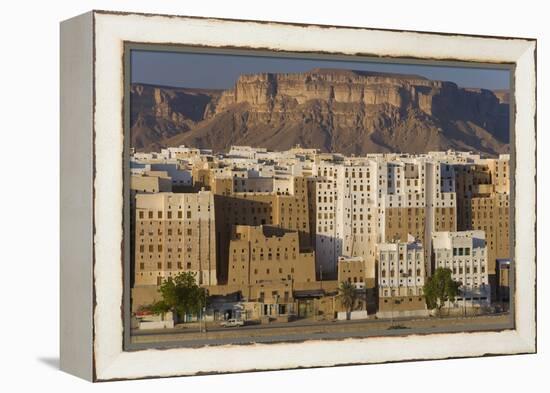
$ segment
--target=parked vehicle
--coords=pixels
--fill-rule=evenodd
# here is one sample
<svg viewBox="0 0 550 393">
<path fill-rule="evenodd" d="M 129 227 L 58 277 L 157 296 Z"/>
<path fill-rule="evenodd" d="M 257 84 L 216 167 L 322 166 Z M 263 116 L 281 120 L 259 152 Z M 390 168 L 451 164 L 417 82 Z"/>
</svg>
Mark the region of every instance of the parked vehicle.
<svg viewBox="0 0 550 393">
<path fill-rule="evenodd" d="M 228 319 L 228 320 L 221 322 L 221 324 L 220 325 L 224 327 L 237 327 L 244 326 L 244 322 L 243 320 L 233 319 Z"/>
</svg>

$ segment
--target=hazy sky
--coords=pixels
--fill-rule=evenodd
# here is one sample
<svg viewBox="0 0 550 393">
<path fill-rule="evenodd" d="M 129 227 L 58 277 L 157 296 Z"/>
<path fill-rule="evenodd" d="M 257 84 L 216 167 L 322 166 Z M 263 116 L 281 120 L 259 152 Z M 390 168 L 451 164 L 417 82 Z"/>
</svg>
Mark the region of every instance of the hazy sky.
<svg viewBox="0 0 550 393">
<path fill-rule="evenodd" d="M 398 64 L 387 64 L 362 62 L 315 60 L 307 59 L 230 55 L 217 55 L 190 53 L 139 51 L 133 50 L 131 60 L 131 76 L 132 82 L 184 87 L 224 89 L 231 88 L 240 74 L 247 73 L 270 72 L 278 73 L 307 71 L 315 67 L 351 69 L 384 72 L 414 74 L 437 80 L 451 81 L 463 87 L 476 87 L 490 89 L 509 89 L 509 71 L 505 70 L 485 69 L 461 67 L 433 66 Z"/>
</svg>

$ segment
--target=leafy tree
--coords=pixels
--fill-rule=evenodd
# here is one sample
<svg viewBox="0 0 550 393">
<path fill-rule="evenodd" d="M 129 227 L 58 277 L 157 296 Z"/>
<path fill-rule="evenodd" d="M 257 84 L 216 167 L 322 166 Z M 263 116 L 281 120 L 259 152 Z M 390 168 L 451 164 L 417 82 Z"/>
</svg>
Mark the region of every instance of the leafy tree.
<svg viewBox="0 0 550 393">
<path fill-rule="evenodd" d="M 163 315 L 171 310 L 170 306 L 169 306 L 165 301 L 162 300 L 155 302 L 150 305 L 146 306 L 146 310 L 158 315 Z"/>
<path fill-rule="evenodd" d="M 206 293 L 205 289 L 198 286 L 195 279 L 196 273 L 188 272 L 183 272 L 173 277 L 169 277 L 162 282 L 159 289 L 162 299 L 152 304 L 147 307 L 150 311 L 156 314 L 163 314 L 171 310 L 175 316 L 179 318 L 187 314 L 198 314 L 202 308 L 206 306 Z"/>
<path fill-rule="evenodd" d="M 454 301 L 459 292 L 460 283 L 453 280 L 452 277 L 452 271 L 448 268 L 437 268 L 430 278 L 428 278 L 423 288 L 425 298 L 428 309 L 436 309 L 439 316 L 440 315 L 441 309 L 444 305 L 446 301 Z"/>
<path fill-rule="evenodd" d="M 347 281 L 343 281 L 340 285 L 339 290 L 339 294 L 341 298 L 341 304 L 345 307 L 346 311 L 346 319 L 349 319 L 351 311 L 354 309 L 357 297 L 357 294 L 355 288 L 351 282 Z"/>
</svg>

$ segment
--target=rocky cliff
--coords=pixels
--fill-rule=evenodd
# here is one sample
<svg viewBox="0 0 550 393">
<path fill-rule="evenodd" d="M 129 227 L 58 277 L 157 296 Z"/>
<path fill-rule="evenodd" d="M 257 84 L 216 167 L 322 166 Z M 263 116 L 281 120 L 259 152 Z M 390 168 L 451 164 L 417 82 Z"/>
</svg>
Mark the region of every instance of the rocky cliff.
<svg viewBox="0 0 550 393">
<path fill-rule="evenodd" d="M 132 87 L 131 101 L 132 142 L 139 150 L 155 150 L 162 146 L 186 145 L 211 148 L 217 151 L 224 151 L 232 144 L 244 144 L 275 149 L 286 149 L 298 144 L 327 151 L 355 154 L 392 151 L 418 153 L 433 150 L 449 149 L 472 150 L 490 154 L 508 152 L 508 102 L 489 90 L 460 88 L 454 83 L 429 80 L 418 76 L 389 74 L 336 69 L 314 69 L 304 73 L 280 74 L 261 73 L 241 76 L 232 90 L 218 91 L 168 88 L 138 85 Z"/>
<path fill-rule="evenodd" d="M 130 94 L 131 100 L 130 106 L 131 110 L 130 118 L 131 124 L 131 145 L 137 149 L 146 151 L 153 150 L 166 146 L 165 140 L 169 138 L 190 130 L 203 120 L 208 106 L 221 95 L 220 91 L 210 90 L 190 89 L 136 84 L 131 86 Z"/>
</svg>

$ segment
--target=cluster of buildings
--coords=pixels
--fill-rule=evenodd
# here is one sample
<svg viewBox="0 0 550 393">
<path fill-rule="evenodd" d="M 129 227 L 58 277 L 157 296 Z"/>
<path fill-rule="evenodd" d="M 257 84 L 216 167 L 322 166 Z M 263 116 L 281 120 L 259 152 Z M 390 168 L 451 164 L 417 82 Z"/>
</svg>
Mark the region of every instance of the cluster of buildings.
<svg viewBox="0 0 550 393">
<path fill-rule="evenodd" d="M 485 159 L 474 153 L 452 151 L 421 154 L 371 154 L 357 158 L 297 147 L 286 151 L 273 151 L 245 146 L 232 146 L 227 154 L 215 154 L 209 150 L 181 146 L 150 153 L 133 152 L 131 158 L 131 200 L 133 265 L 132 278 L 132 306 L 134 310 L 153 301 L 158 295 L 157 289 L 164 279 L 182 272 L 195 272 L 197 283 L 207 289 L 210 296 L 208 315 L 212 318 L 285 319 L 296 317 L 333 318 L 343 311 L 337 287 L 346 280 L 357 290 L 356 315 L 427 315 L 423 285 L 437 267 L 451 268 L 453 279 L 461 283 L 460 295 L 450 307 L 490 305 L 492 301 L 507 300 L 510 263 L 510 176 L 509 155 Z"/>
</svg>

